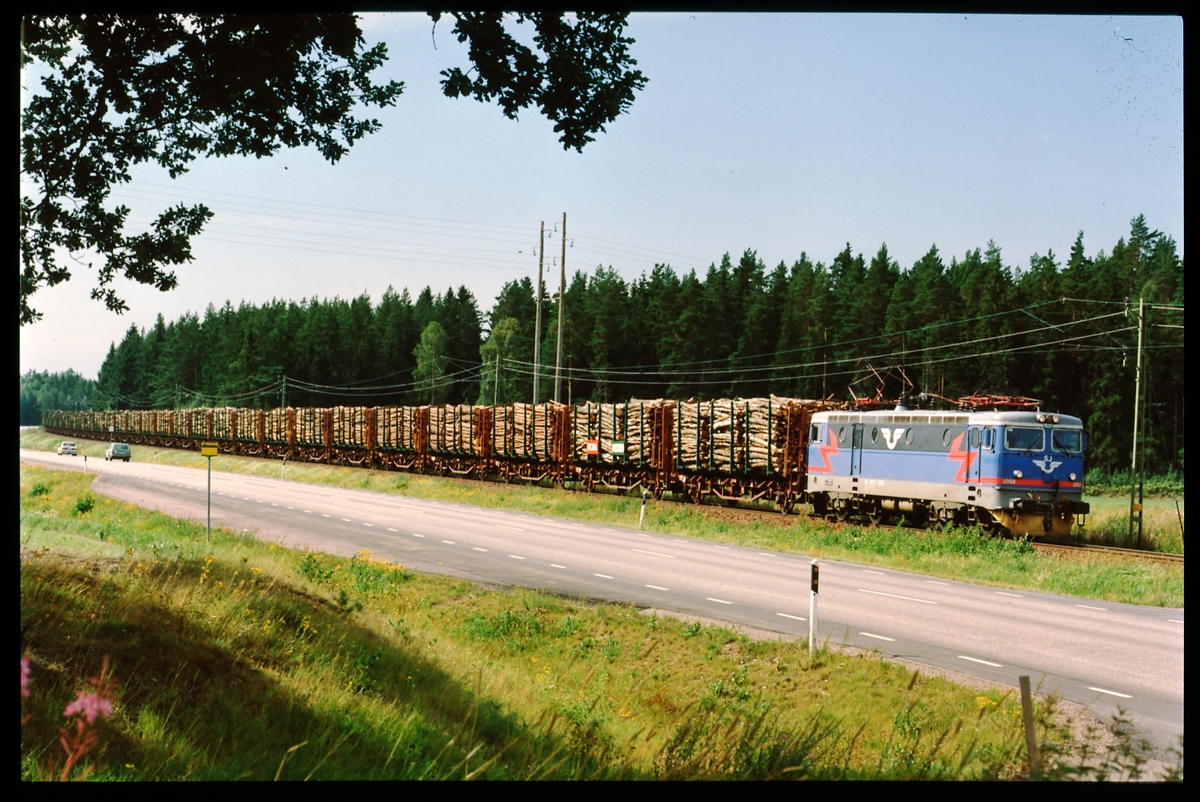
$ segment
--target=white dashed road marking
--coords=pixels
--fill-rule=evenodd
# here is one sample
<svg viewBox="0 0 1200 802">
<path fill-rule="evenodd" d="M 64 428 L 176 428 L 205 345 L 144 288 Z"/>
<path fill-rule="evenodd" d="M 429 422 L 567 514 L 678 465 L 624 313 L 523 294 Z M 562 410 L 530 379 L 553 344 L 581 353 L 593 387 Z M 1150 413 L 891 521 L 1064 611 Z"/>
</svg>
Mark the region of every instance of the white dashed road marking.
<svg viewBox="0 0 1200 802">
<path fill-rule="evenodd" d="M 867 632 L 860 632 L 859 634 L 864 636 L 878 639 L 890 642 L 894 642 L 896 639 L 888 637 Z"/>
<path fill-rule="evenodd" d="M 999 591 L 995 591 L 999 595 L 1003 595 L 1018 598 L 1023 598 L 1022 594 L 1017 594 Z"/>
<path fill-rule="evenodd" d="M 656 556 L 664 557 L 673 559 L 676 557 L 673 555 L 638 549 L 632 549 L 632 551 L 649 555 Z"/>
<path fill-rule="evenodd" d="M 1089 690 L 1091 690 L 1106 694 L 1128 699 L 1132 697 L 1130 695 L 1117 692 L 1096 687 L 1089 686 Z"/>
<path fill-rule="evenodd" d="M 804 621 L 808 619 L 805 618 L 784 613 L 777 612 L 776 615 L 782 617 L 800 621 Z"/>
<path fill-rule="evenodd" d="M 960 654 L 959 658 L 965 660 L 990 666 L 995 667 L 1002 667 L 1002 664 L 1000 664 L 984 660 L 966 656 L 961 656 Z"/>
<path fill-rule="evenodd" d="M 645 587 L 662 591 L 667 591 L 670 589 L 663 587 L 654 585 L 647 584 Z"/>
<path fill-rule="evenodd" d="M 899 595 L 880 592 L 860 588 L 858 591 L 874 595 L 878 595 L 923 603 L 933 605 L 939 604 L 937 602 L 933 601 Z"/>
<path fill-rule="evenodd" d="M 500 524 L 494 524 L 499 528 L 503 528 L 515 531 L 525 531 L 524 529 Z"/>
<path fill-rule="evenodd" d="M 724 600 L 711 597 L 705 597 L 710 601 L 730 605 L 733 603 L 730 601 Z"/>
<path fill-rule="evenodd" d="M 887 575 L 883 572 L 866 569 L 863 569 L 864 574 L 865 573 L 877 575 Z"/>
<path fill-rule="evenodd" d="M 615 578 L 613 576 L 601 574 L 599 573 L 593 573 L 594 576 L 609 579 Z"/>
<path fill-rule="evenodd" d="M 937 585 L 944 586 L 948 585 L 948 583 L 931 580 L 923 580 L 927 583 Z"/>
<path fill-rule="evenodd" d="M 1107 611 L 1107 608 L 1103 608 L 1085 605 L 1079 604 L 1074 605 L 1080 608 L 1093 610 L 1100 611 Z"/>
</svg>

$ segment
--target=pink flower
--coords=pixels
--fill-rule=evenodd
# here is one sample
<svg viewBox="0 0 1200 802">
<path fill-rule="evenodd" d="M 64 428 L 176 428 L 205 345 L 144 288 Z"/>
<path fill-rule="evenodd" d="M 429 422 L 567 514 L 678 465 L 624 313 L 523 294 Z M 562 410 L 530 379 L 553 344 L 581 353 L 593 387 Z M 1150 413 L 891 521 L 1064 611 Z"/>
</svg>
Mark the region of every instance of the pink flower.
<svg viewBox="0 0 1200 802">
<path fill-rule="evenodd" d="M 29 658 L 23 657 L 21 660 L 21 694 L 22 698 L 27 698 L 30 694 L 27 686 L 30 674 L 30 663 Z"/>
<path fill-rule="evenodd" d="M 89 724 L 94 723 L 98 715 L 107 718 L 111 715 L 111 700 L 105 699 L 94 693 L 80 693 L 76 700 L 67 707 L 63 714 L 66 718 L 73 715 L 83 715 Z"/>
</svg>

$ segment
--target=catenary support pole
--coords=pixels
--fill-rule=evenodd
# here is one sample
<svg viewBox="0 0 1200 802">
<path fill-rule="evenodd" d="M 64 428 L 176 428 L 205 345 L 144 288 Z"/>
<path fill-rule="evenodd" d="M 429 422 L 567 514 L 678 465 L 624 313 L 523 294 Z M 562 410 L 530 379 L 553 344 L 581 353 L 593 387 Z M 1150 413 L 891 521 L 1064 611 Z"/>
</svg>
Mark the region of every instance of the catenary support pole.
<svg viewBox="0 0 1200 802">
<path fill-rule="evenodd" d="M 563 335 L 565 300 L 565 261 L 566 239 L 566 215 L 564 211 L 563 221 L 562 257 L 560 261 L 560 287 L 558 309 L 559 315 L 557 343 L 554 399 L 556 403 L 561 403 L 561 374 L 563 343 Z"/>
<path fill-rule="evenodd" d="M 544 260 L 544 221 L 542 221 L 540 234 L 538 279 L 535 290 L 536 305 L 535 324 L 535 342 L 533 388 L 533 405 L 539 404 L 540 380 L 540 366 L 542 331 L 543 268 Z"/>
</svg>

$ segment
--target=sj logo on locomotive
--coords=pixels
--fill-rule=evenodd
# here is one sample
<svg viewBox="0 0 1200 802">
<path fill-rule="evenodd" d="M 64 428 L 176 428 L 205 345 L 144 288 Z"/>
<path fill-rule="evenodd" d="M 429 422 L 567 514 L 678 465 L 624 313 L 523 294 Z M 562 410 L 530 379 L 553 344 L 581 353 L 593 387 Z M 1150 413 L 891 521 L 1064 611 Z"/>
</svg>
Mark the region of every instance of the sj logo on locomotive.
<svg viewBox="0 0 1200 802">
<path fill-rule="evenodd" d="M 1039 467 L 1045 473 L 1051 473 L 1063 463 L 1060 461 L 1053 461 L 1050 455 L 1048 454 L 1039 460 L 1032 460 L 1035 466 Z"/>
<path fill-rule="evenodd" d="M 892 429 L 881 427 L 880 430 L 889 450 L 894 450 L 900 438 L 906 430 L 905 428 L 898 428 Z"/>
</svg>

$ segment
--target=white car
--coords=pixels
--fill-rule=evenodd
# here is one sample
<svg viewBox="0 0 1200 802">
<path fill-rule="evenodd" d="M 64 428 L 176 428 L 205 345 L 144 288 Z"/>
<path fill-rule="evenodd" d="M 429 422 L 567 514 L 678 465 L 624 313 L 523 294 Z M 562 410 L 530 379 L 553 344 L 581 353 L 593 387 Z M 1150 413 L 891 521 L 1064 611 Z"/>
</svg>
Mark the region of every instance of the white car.
<svg viewBox="0 0 1200 802">
<path fill-rule="evenodd" d="M 78 456 L 78 450 L 76 442 L 63 441 L 57 449 L 57 455 L 64 455 Z"/>
</svg>

